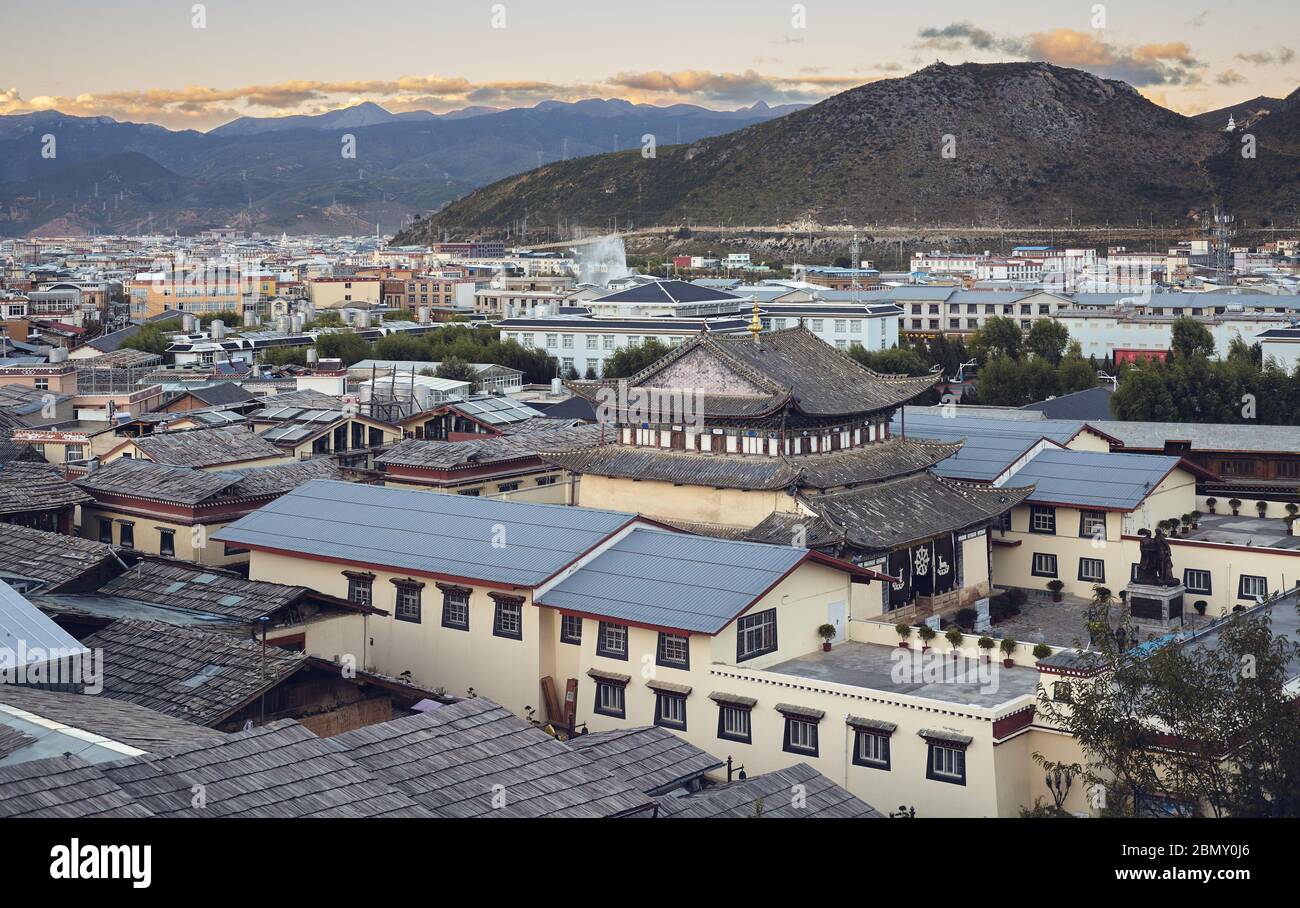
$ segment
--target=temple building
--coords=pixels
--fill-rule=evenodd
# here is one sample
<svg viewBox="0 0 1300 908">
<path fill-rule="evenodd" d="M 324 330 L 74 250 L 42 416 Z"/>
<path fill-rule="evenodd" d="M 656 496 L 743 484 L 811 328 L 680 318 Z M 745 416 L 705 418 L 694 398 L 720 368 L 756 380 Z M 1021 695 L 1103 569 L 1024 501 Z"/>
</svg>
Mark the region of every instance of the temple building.
<svg viewBox="0 0 1300 908">
<path fill-rule="evenodd" d="M 877 374 L 801 327 L 741 336 L 701 333 L 626 381 L 570 381 L 573 391 L 593 401 L 606 431 L 602 445 L 544 452 L 542 458 L 579 475 L 575 505 L 636 512 L 698 534 L 807 547 L 889 575 L 895 582 L 864 587 L 851 604 L 853 621 L 889 616 L 909 621 L 966 607 L 990 593 L 989 527 L 1026 497 L 1031 489 L 986 486 L 939 477 L 928 469 L 959 450 L 962 442 L 936 443 L 895 434 L 890 419 L 903 404 L 930 390 L 939 377 Z"/>
</svg>

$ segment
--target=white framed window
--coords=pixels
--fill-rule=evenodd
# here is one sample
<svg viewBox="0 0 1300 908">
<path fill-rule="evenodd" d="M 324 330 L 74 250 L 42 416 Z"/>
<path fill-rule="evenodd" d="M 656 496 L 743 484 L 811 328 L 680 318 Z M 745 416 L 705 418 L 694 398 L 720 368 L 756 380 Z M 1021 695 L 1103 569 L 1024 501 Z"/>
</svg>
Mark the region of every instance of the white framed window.
<svg viewBox="0 0 1300 908">
<path fill-rule="evenodd" d="M 623 684 L 609 681 L 597 681 L 595 712 L 605 715 L 621 718 L 625 717 L 625 688 Z"/>
<path fill-rule="evenodd" d="M 670 634 L 661 632 L 658 637 L 657 664 L 661 666 L 684 668 L 689 668 L 689 637 Z"/>
<path fill-rule="evenodd" d="M 777 649 L 777 613 L 775 608 L 740 617 L 737 623 L 737 661 L 742 661 L 772 652 Z"/>
<path fill-rule="evenodd" d="M 461 589 L 445 589 L 444 594 L 442 626 L 462 630 L 469 630 L 469 591 Z"/>
<path fill-rule="evenodd" d="M 1206 570 L 1187 568 L 1184 572 L 1184 583 L 1188 592 L 1206 594 L 1212 593 L 1212 585 L 1211 572 Z"/>
<path fill-rule="evenodd" d="M 1251 575 L 1241 575 L 1239 585 L 1239 599 L 1254 599 L 1268 596 L 1267 577 Z"/>
<path fill-rule="evenodd" d="M 783 749 L 787 752 L 799 753 L 814 756 L 818 755 L 818 731 L 817 722 L 813 720 L 787 715 L 785 723 L 785 740 Z"/>
<path fill-rule="evenodd" d="M 1049 534 L 1055 534 L 1056 530 L 1054 506 L 1031 505 L 1030 520 L 1029 528 L 1031 532 Z"/>
<path fill-rule="evenodd" d="M 964 785 L 966 776 L 965 753 L 964 748 L 948 746 L 931 742 L 930 746 L 929 774 L 930 778 Z"/>
<path fill-rule="evenodd" d="M 1080 558 L 1079 565 L 1079 580 L 1093 582 L 1105 582 L 1105 565 L 1103 559 L 1084 558 Z"/>
<path fill-rule="evenodd" d="M 627 626 L 619 624 L 606 622 L 600 623 L 597 645 L 597 655 L 606 657 L 626 660 L 628 656 L 627 647 Z"/>
<path fill-rule="evenodd" d="M 738 705 L 720 704 L 718 737 L 722 739 L 750 743 L 751 739 L 750 709 Z"/>
<path fill-rule="evenodd" d="M 1032 574 L 1035 576 L 1057 578 L 1057 555 L 1048 553 L 1033 553 Z"/>
<path fill-rule="evenodd" d="M 662 692 L 657 692 L 655 721 L 656 725 L 684 730 L 687 726 L 686 696 Z"/>
<path fill-rule="evenodd" d="M 855 764 L 888 769 L 890 765 L 890 737 L 886 734 L 863 730 L 859 730 L 856 734 L 856 743 L 854 759 Z"/>
</svg>

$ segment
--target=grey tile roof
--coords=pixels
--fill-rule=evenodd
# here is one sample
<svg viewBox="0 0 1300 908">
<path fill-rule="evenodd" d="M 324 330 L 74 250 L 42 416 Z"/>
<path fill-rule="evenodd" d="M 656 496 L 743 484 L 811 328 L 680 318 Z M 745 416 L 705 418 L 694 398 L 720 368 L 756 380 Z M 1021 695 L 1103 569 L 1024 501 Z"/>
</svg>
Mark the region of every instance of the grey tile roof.
<svg viewBox="0 0 1300 908">
<path fill-rule="evenodd" d="M 216 540 L 365 564 L 371 564 L 440 576 L 528 586 L 537 585 L 636 517 L 632 514 L 562 506 L 500 501 L 423 491 L 317 480 L 296 489 L 213 534 Z M 493 545 L 500 533 L 497 527 L 504 527 L 504 545 Z"/>
<path fill-rule="evenodd" d="M 563 743 L 648 795 L 665 794 L 724 765 L 723 761 L 693 745 L 664 728 L 652 726 L 577 735 Z"/>
<path fill-rule="evenodd" d="M 537 598 L 540 604 L 622 622 L 711 634 L 719 632 L 808 555 L 806 549 L 717 539 L 638 527 Z"/>
<path fill-rule="evenodd" d="M 881 818 L 882 814 L 806 764 L 800 763 L 783 769 L 716 786 L 685 797 L 666 797 L 660 799 L 662 815 L 672 818 L 836 818 Z"/>
<path fill-rule="evenodd" d="M 648 813 L 654 802 L 635 787 L 489 700 L 476 698 L 449 705 L 425 713 L 352 730 L 328 739 L 330 744 L 438 817 L 601 817 Z M 504 798 L 504 806 L 493 808 L 494 794 Z"/>
<path fill-rule="evenodd" d="M 283 455 L 281 449 L 242 426 L 231 426 L 218 428 L 187 430 L 155 433 L 135 440 L 136 447 L 153 461 L 169 465 L 199 467 L 235 464 L 252 460 L 279 457 Z"/>
<path fill-rule="evenodd" d="M 550 427 L 539 431 L 519 432 L 462 441 L 447 441 L 406 439 L 396 444 L 375 461 L 380 466 L 401 466 L 443 470 L 478 467 L 487 464 L 537 457 L 539 451 L 560 448 L 571 449 L 595 445 L 601 440 L 600 426 L 583 424 L 575 427 Z"/>
<path fill-rule="evenodd" d="M 1181 459 L 1173 456 L 1043 449 L 1009 476 L 1008 482 L 1018 485 L 1034 484 L 1035 488 L 1028 498 L 1029 502 L 1129 511 L 1138 507 L 1168 473 L 1179 465 Z"/>
<path fill-rule="evenodd" d="M 265 673 L 261 645 L 252 640 L 168 624 L 122 619 L 103 628 L 83 640 L 87 647 L 103 649 L 103 696 L 140 704 L 156 711 L 212 727 L 305 665 L 306 655 L 270 646 L 265 655 Z"/>
<path fill-rule="evenodd" d="M 113 573 L 122 569 L 111 546 L 78 537 L 46 532 L 12 524 L 0 523 L 0 575 L 46 581 L 42 591 L 52 591 L 75 584 L 81 579 L 111 565 Z"/>
<path fill-rule="evenodd" d="M 98 735 L 150 753 L 163 753 L 216 741 L 224 737 L 222 732 L 155 711 L 137 704 L 114 699 L 105 696 L 51 691 L 9 684 L 0 685 L 0 706 L 7 706 Z M 5 716 L 0 713 L 0 729 L 4 728 Z"/>
<path fill-rule="evenodd" d="M 163 605 L 173 608 L 221 615 L 245 621 L 255 621 L 262 615 L 272 615 L 299 600 L 307 591 L 304 587 L 250 580 L 235 572 L 209 568 L 190 563 L 143 557 L 130 570 L 100 587 L 100 593 Z"/>
<path fill-rule="evenodd" d="M 1292 453 L 1300 450 L 1300 426 L 1261 425 L 1254 423 L 1233 424 L 1154 422 L 1132 422 L 1105 420 L 1090 423 L 1103 431 L 1118 438 L 1126 448 L 1163 450 L 1166 441 L 1181 441 L 1190 442 L 1194 451 L 1231 451 L 1269 453 L 1273 452 Z"/>
<path fill-rule="evenodd" d="M 91 500 L 89 496 L 63 477 L 59 469 L 48 463 L 14 460 L 7 463 L 0 463 L 0 515 L 70 508 Z"/>
<path fill-rule="evenodd" d="M 773 490 L 800 487 L 823 489 L 876 481 L 923 470 L 958 451 L 960 444 L 937 444 L 909 439 L 893 439 L 876 444 L 826 453 L 799 456 L 707 455 L 610 444 L 580 450 L 544 452 L 544 460 L 577 473 L 668 482 L 679 484 L 755 490 Z"/>
<path fill-rule="evenodd" d="M 178 504 L 194 505 L 222 498 L 257 497 L 284 493 L 313 479 L 339 479 L 344 474 L 335 461 L 327 457 L 302 461 L 292 461 L 266 466 L 224 470 L 206 470 L 195 467 L 167 465 L 139 459 L 121 458 L 97 469 L 77 481 L 77 485 L 93 494 L 97 492 L 131 496 Z"/>
<path fill-rule="evenodd" d="M 0 817 L 69 818 L 97 817 L 144 818 L 154 815 L 101 773 L 99 769 L 74 756 L 57 756 L 0 767 Z"/>
</svg>

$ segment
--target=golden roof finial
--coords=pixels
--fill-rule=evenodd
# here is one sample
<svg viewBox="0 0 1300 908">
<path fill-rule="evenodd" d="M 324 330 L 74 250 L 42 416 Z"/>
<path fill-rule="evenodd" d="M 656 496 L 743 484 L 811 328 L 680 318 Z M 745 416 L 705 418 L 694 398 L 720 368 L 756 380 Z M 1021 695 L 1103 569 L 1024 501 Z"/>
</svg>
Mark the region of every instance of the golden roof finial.
<svg viewBox="0 0 1300 908">
<path fill-rule="evenodd" d="M 759 316 L 759 302 L 756 294 L 752 295 L 753 304 L 752 309 L 753 316 L 748 328 L 751 333 L 754 344 L 759 344 L 759 336 L 762 330 L 762 325 Z"/>
</svg>

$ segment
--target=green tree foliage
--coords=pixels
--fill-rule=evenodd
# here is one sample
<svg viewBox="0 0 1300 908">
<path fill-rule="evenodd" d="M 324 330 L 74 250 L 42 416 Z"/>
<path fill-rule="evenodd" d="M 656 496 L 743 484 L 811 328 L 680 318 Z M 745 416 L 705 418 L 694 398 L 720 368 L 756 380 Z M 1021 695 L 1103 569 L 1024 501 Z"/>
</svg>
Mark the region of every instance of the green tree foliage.
<svg viewBox="0 0 1300 908">
<path fill-rule="evenodd" d="M 243 317 L 239 312 L 231 310 L 224 311 L 209 312 L 198 315 L 198 320 L 200 325 L 205 328 L 209 326 L 214 320 L 221 320 L 226 327 L 236 328 L 242 325 L 243 321 Z"/>
<path fill-rule="evenodd" d="M 670 352 L 670 348 L 658 340 L 650 339 L 639 344 L 619 349 L 606 361 L 603 373 L 604 378 L 625 378 L 637 373 Z"/>
<path fill-rule="evenodd" d="M 879 351 L 868 351 L 858 344 L 854 344 L 848 351 L 851 356 L 863 365 L 879 373 L 888 374 L 923 375 L 930 372 L 931 365 L 916 349 L 895 347 Z"/>
<path fill-rule="evenodd" d="M 289 365 L 306 366 L 306 347 L 282 347 L 280 348 L 269 348 L 259 354 L 259 361 L 266 364 L 278 366 L 285 366 Z"/>
<path fill-rule="evenodd" d="M 339 332 L 320 335 L 315 345 L 320 359 L 340 358 L 345 368 L 365 359 L 373 358 L 373 348 L 370 342 L 353 333 Z"/>
<path fill-rule="evenodd" d="M 978 402 L 983 405 L 1017 407 L 1034 401 L 1028 395 L 1024 382 L 1021 364 L 1007 355 L 998 355 L 987 361 L 979 370 L 977 377 Z"/>
<path fill-rule="evenodd" d="M 1179 358 L 1190 359 L 1198 356 L 1209 357 L 1214 354 L 1215 346 L 1213 337 L 1207 328 L 1193 317 L 1183 316 L 1176 319 L 1171 325 L 1171 349 Z"/>
<path fill-rule="evenodd" d="M 1096 375 L 1098 370 L 1092 363 L 1080 356 L 1073 356 L 1067 355 L 1060 363 L 1058 370 L 1060 394 L 1068 394 L 1093 388 L 1097 383 Z"/>
<path fill-rule="evenodd" d="M 386 360 L 405 361 L 431 361 L 431 346 L 420 337 L 402 334 L 386 335 L 375 342 L 374 346 L 375 358 Z"/>
<path fill-rule="evenodd" d="M 155 354 L 163 354 L 171 342 L 171 338 L 180 329 L 179 322 L 169 321 L 164 323 L 151 323 L 142 325 L 136 333 L 122 342 L 120 346 Z"/>
<path fill-rule="evenodd" d="M 1248 356 L 1211 361 L 1202 355 L 1172 357 L 1163 363 L 1155 359 L 1121 368 L 1119 387 L 1111 403 L 1117 419 L 1155 421 L 1244 423 L 1284 425 L 1300 425 L 1300 370 L 1289 375 L 1272 361 L 1258 368 Z"/>
<path fill-rule="evenodd" d="M 1016 361 L 1020 358 L 1023 341 L 1023 333 L 1018 322 L 1011 318 L 1000 316 L 995 316 L 988 319 L 972 338 L 971 351 L 980 362 L 985 363 L 1002 355 Z"/>
<path fill-rule="evenodd" d="M 1059 365 L 1070 342 L 1069 331 L 1063 324 L 1048 318 L 1038 318 L 1032 324 L 1024 339 L 1024 348 L 1035 356 L 1044 359 L 1053 366 Z"/>
<path fill-rule="evenodd" d="M 435 372 L 436 377 L 445 379 L 468 382 L 472 390 L 476 390 L 478 386 L 478 372 L 469 362 L 455 357 L 450 357 L 440 362 Z"/>
</svg>

